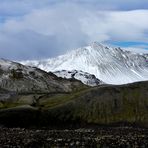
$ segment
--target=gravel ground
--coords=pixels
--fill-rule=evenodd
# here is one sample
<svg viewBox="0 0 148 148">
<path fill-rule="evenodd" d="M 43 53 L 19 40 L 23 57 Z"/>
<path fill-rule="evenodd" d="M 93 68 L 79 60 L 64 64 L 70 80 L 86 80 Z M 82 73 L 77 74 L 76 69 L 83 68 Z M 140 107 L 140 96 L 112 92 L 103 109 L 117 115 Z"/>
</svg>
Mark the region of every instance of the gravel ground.
<svg viewBox="0 0 148 148">
<path fill-rule="evenodd" d="M 36 129 L 14 128 L 2 128 L 1 126 L 0 131 L 0 148 L 60 148 L 64 147 L 65 148 L 77 148 L 81 147 L 86 148 L 120 148 L 118 147 L 125 148 L 148 148 L 148 129 L 137 128 L 127 127 L 122 127 L 102 128 L 88 129 L 66 130 L 58 130 L 40 129 Z"/>
</svg>

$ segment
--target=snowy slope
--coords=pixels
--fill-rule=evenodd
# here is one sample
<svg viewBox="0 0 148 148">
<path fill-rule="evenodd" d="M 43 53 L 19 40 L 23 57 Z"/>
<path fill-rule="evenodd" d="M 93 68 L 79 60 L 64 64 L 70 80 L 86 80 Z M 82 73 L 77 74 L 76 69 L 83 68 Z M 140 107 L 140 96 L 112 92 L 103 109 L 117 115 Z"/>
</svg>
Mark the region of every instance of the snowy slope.
<svg viewBox="0 0 148 148">
<path fill-rule="evenodd" d="M 77 49 L 70 52 L 64 55 L 49 59 L 45 60 L 37 61 L 26 61 L 21 63 L 26 64 L 32 66 L 36 66 L 44 70 L 49 71 L 70 70 L 68 71 L 75 70 L 81 70 L 88 73 L 94 74 L 97 78 L 106 83 L 111 84 L 122 84 L 129 83 L 137 81 L 141 81 L 148 80 L 148 56 L 147 54 L 143 54 L 133 53 L 134 52 L 124 50 L 120 48 L 114 48 L 108 47 L 98 43 L 94 42 L 89 46 Z"/>
<path fill-rule="evenodd" d="M 83 83 L 90 86 L 97 86 L 101 84 L 105 84 L 94 76 L 96 75 L 93 75 L 86 72 L 75 70 L 70 71 L 64 70 L 60 70 L 62 71 L 55 71 L 54 73 L 56 76 L 69 79 L 70 78 L 72 78 L 82 81 L 82 83 Z"/>
</svg>

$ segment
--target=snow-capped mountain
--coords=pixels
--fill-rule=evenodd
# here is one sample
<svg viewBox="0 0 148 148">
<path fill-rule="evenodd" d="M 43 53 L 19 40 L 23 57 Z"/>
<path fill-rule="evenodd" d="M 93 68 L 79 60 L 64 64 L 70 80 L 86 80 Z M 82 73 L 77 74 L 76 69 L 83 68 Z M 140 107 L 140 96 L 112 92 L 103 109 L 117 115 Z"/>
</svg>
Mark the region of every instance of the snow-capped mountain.
<svg viewBox="0 0 148 148">
<path fill-rule="evenodd" d="M 57 71 L 53 72 L 56 76 L 69 79 L 73 78 L 79 80 L 83 82 L 81 83 L 83 83 L 90 86 L 97 86 L 101 84 L 105 84 L 94 76 L 96 75 L 93 75 L 86 72 L 75 70 L 70 71 L 64 70 L 60 70 L 62 71 Z"/>
<path fill-rule="evenodd" d="M 94 42 L 89 46 L 77 49 L 70 52 L 64 55 L 59 56 L 55 58 L 48 59 L 39 61 L 29 61 L 21 62 L 24 64 L 38 67 L 46 71 L 50 71 L 54 72 L 55 71 L 66 70 L 70 71 L 75 70 L 81 70 L 85 72 L 93 74 L 100 80 L 106 83 L 111 84 L 120 84 L 131 83 L 137 81 L 143 81 L 148 80 L 148 54 L 140 54 L 118 48 L 107 47 L 107 46 Z"/>
</svg>

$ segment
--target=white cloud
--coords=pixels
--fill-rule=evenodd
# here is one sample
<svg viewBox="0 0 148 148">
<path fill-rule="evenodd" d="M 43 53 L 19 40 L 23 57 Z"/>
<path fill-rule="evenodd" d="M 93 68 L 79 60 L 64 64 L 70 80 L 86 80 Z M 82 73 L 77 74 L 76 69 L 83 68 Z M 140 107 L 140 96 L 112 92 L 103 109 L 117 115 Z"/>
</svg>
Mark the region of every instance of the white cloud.
<svg viewBox="0 0 148 148">
<path fill-rule="evenodd" d="M 134 47 L 128 47 L 123 49 L 126 49 L 124 50 L 131 51 L 137 53 L 143 53 L 148 54 L 148 50 L 142 48 Z"/>
<path fill-rule="evenodd" d="M 8 20 L 3 26 L 3 30 L 15 32 L 18 32 L 26 30 L 31 30 L 38 33 L 46 35 L 64 35 L 62 34 L 69 35 L 73 35 L 76 31 L 80 34 L 84 34 L 88 35 L 89 38 L 95 40 L 105 41 L 109 39 L 132 40 L 146 40 L 147 42 L 147 34 L 144 32 L 148 33 L 148 22 L 146 19 L 148 15 L 148 10 L 123 11 L 96 11 L 83 9 L 82 7 L 78 7 L 77 5 L 62 5 L 64 4 L 48 9 L 36 10 L 31 13 L 26 15 L 19 20 Z"/>
<path fill-rule="evenodd" d="M 23 16 L 7 20 L 6 22 L 0 25 L 0 49 L 5 46 L 5 50 L 10 50 L 11 47 L 16 53 L 16 48 L 19 55 L 27 55 L 29 50 L 36 53 L 34 58 L 38 57 L 37 55 L 42 52 L 47 54 L 44 56 L 52 55 L 56 55 L 56 53 L 61 53 L 70 48 L 76 48 L 88 44 L 93 41 L 105 42 L 113 40 L 114 41 L 143 41 L 148 42 L 148 22 L 147 18 L 148 14 L 148 10 L 119 11 L 109 11 L 98 10 L 90 8 L 86 9 L 86 7 L 72 3 L 67 3 L 65 4 L 61 3 L 53 6 L 50 6 L 43 9 L 38 9 L 34 10 Z M 22 53 L 22 48 L 24 49 Z"/>
</svg>

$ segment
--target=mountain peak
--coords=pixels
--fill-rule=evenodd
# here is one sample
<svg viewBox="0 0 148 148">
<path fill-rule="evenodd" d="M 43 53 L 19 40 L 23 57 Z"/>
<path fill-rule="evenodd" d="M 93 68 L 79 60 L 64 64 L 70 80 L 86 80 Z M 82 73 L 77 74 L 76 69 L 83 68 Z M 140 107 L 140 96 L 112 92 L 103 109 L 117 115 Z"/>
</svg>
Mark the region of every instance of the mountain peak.
<svg viewBox="0 0 148 148">
<path fill-rule="evenodd" d="M 96 41 L 94 42 L 93 42 L 89 45 L 92 47 L 99 47 L 104 48 L 105 47 L 104 44 L 100 43 Z"/>
<path fill-rule="evenodd" d="M 93 74 L 100 80 L 106 83 L 111 84 L 122 84 L 129 83 L 137 81 L 141 81 L 148 80 L 148 68 L 147 55 L 144 55 L 133 53 L 130 51 L 123 50 L 120 48 L 114 48 L 108 47 L 102 44 L 97 42 L 93 42 L 90 46 L 88 46 L 71 51 L 68 53 L 59 57 L 42 61 L 28 62 L 24 64 L 36 66 L 44 70 L 49 71 L 53 71 L 51 72 L 62 70 L 66 70 L 70 71 L 75 70 L 81 70 L 88 73 Z"/>
<path fill-rule="evenodd" d="M 110 51 L 111 49 L 112 51 L 112 49 L 106 46 L 101 43 L 96 42 L 92 42 L 89 46 L 82 47 L 69 52 L 67 53 L 70 55 L 75 56 L 79 56 L 83 55 L 84 57 L 84 55 L 88 57 L 89 56 L 93 56 L 93 57 L 100 54 L 102 57 L 102 54 L 104 54 Z"/>
</svg>

